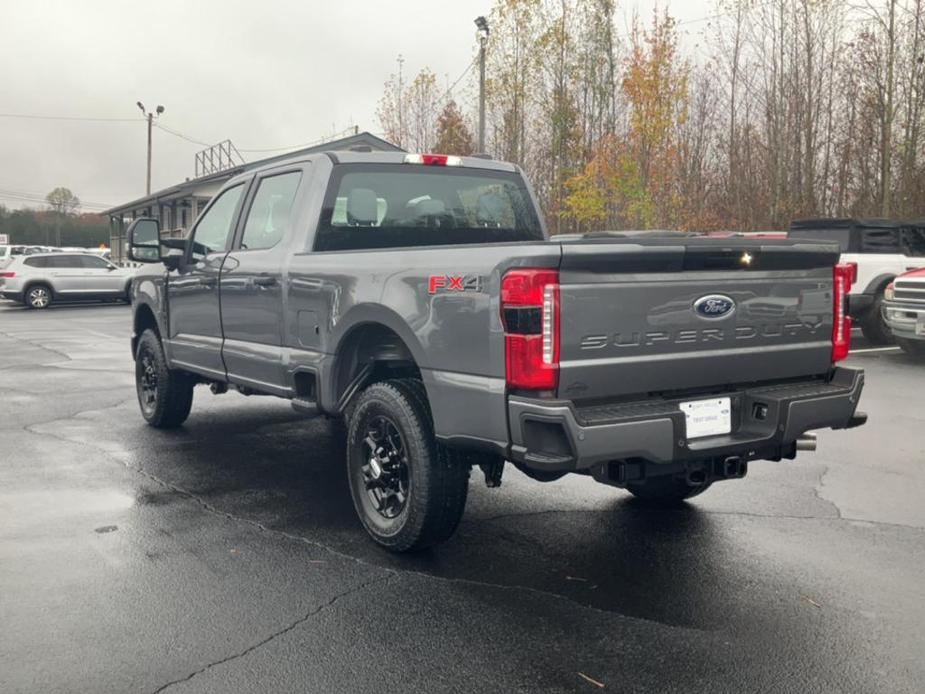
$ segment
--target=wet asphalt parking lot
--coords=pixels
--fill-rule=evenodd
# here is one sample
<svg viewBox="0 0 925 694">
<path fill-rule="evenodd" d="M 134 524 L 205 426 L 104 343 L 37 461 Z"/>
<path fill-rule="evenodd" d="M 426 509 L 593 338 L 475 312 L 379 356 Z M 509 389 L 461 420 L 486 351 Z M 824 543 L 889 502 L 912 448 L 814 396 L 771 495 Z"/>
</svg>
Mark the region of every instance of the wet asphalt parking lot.
<svg viewBox="0 0 925 694">
<path fill-rule="evenodd" d="M 850 359 L 868 372 L 861 408 L 871 415 L 867 427 L 819 434 L 819 450 L 793 461 L 751 464 L 747 479 L 719 484 L 678 511 L 648 511 L 623 492 L 578 476 L 543 486 L 508 468 L 501 489 L 488 489 L 474 473 L 463 523 L 452 542 L 421 555 L 396 557 L 376 549 L 356 521 L 347 486 L 341 426 L 296 415 L 284 400 L 197 391 L 192 415 L 180 431 L 162 432 L 146 427 L 137 411 L 128 343 L 130 312 L 124 305 L 62 306 L 38 312 L 0 304 L 0 692 L 534 692 L 925 692 L 925 366 L 896 351 L 865 352 Z"/>
</svg>

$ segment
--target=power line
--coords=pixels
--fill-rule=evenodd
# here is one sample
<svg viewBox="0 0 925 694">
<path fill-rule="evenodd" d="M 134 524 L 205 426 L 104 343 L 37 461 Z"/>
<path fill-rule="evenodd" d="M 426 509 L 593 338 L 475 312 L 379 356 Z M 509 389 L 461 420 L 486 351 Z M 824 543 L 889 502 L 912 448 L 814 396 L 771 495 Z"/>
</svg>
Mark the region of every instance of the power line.
<svg viewBox="0 0 925 694">
<path fill-rule="evenodd" d="M 0 118 L 26 119 L 35 120 L 55 120 L 70 121 L 93 122 L 137 122 L 144 119 L 138 118 L 120 118 L 98 117 L 63 116 L 51 115 L 28 114 L 0 113 Z"/>
<path fill-rule="evenodd" d="M 249 148 L 237 148 L 239 152 L 256 153 L 267 153 L 284 151 L 298 149 L 323 144 L 328 141 L 348 134 L 354 131 L 356 126 L 350 126 L 343 130 L 328 137 L 323 137 L 312 142 L 305 143 L 283 147 L 257 149 Z"/>
<path fill-rule="evenodd" d="M 210 144 L 194 138 L 172 129 L 160 123 L 153 123 L 154 127 L 187 141 L 202 146 L 207 147 L 211 146 Z"/>
<path fill-rule="evenodd" d="M 123 118 L 64 116 L 37 114 L 26 114 L 0 113 L 0 118 L 28 119 L 37 120 L 52 120 L 86 122 L 143 122 L 145 118 Z M 287 146 L 268 148 L 238 148 L 238 152 L 259 153 L 266 153 L 287 151 L 320 144 L 331 139 L 345 135 L 354 130 L 356 126 L 351 126 L 328 137 L 323 137 L 311 142 L 296 144 Z M 193 137 L 157 122 L 152 125 L 167 133 L 196 145 L 209 147 L 213 144 Z M 465 72 L 454 84 L 447 93 L 464 77 Z"/>
<path fill-rule="evenodd" d="M 330 136 L 320 138 L 314 141 L 286 146 L 270 148 L 236 148 L 239 153 L 267 153 L 288 151 L 322 144 L 333 139 L 349 134 L 355 130 L 355 126 L 351 126 L 341 131 Z M 154 123 L 154 126 L 168 133 L 197 145 L 208 147 L 213 146 L 208 143 L 167 127 L 159 123 Z"/>
<path fill-rule="evenodd" d="M 455 88 L 469 72 L 474 66 L 478 60 L 478 56 L 475 56 L 470 62 L 464 70 L 448 89 L 440 97 L 439 101 L 444 101 L 449 96 Z"/>
<path fill-rule="evenodd" d="M 0 188 L 0 198 L 28 202 L 34 202 L 42 204 L 48 204 L 45 195 L 37 192 L 25 191 L 6 188 Z M 113 206 L 110 204 L 80 200 L 79 207 L 107 209 Z"/>
</svg>

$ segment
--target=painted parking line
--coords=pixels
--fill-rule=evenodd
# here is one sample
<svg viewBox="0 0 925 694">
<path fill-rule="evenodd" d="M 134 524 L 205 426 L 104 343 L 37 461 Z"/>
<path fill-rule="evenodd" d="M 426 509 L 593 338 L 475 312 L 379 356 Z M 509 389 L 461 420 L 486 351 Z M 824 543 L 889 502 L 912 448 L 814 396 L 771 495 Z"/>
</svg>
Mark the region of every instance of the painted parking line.
<svg viewBox="0 0 925 694">
<path fill-rule="evenodd" d="M 894 347 L 887 347 L 865 348 L 853 350 L 850 351 L 851 354 L 872 353 L 877 352 L 896 352 L 901 351 L 899 347 L 892 346 Z"/>
</svg>

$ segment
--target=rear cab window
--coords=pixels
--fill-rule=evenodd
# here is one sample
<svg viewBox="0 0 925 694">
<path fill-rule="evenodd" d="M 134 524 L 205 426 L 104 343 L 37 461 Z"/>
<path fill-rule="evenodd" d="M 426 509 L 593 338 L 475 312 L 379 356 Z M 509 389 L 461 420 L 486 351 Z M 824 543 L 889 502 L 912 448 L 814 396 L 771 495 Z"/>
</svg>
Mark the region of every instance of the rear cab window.
<svg viewBox="0 0 925 694">
<path fill-rule="evenodd" d="M 543 231 L 531 198 L 521 175 L 511 172 L 459 167 L 427 167 L 397 164 L 342 164 L 335 166 L 326 194 L 315 244 L 315 251 L 376 249 L 455 244 L 470 244 L 543 240 Z"/>
</svg>

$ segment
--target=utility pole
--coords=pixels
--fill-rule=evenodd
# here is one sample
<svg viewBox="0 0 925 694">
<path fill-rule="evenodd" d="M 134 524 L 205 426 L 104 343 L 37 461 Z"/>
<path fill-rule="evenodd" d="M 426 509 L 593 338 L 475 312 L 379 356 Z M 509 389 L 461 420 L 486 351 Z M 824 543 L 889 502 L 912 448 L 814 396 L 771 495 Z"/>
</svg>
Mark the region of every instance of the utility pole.
<svg viewBox="0 0 925 694">
<path fill-rule="evenodd" d="M 479 32 L 479 70 L 479 112 L 478 141 L 477 148 L 479 153 L 485 153 L 485 72 L 486 46 L 490 32 L 487 20 L 484 16 L 480 16 L 474 20 Z"/>
<path fill-rule="evenodd" d="M 404 60 L 403 56 L 399 53 L 397 60 L 399 68 L 398 71 L 398 88 L 397 99 L 399 140 L 398 145 L 403 148 L 407 146 L 404 140 L 404 119 L 402 97 L 403 99 L 403 66 Z"/>
<path fill-rule="evenodd" d="M 153 119 L 161 115 L 165 110 L 162 105 L 158 105 L 154 112 L 147 112 L 142 102 L 138 101 L 136 104 L 145 116 L 147 121 L 147 155 L 146 178 L 146 195 L 150 195 L 151 191 L 151 176 L 152 154 L 152 137 Z"/>
</svg>

